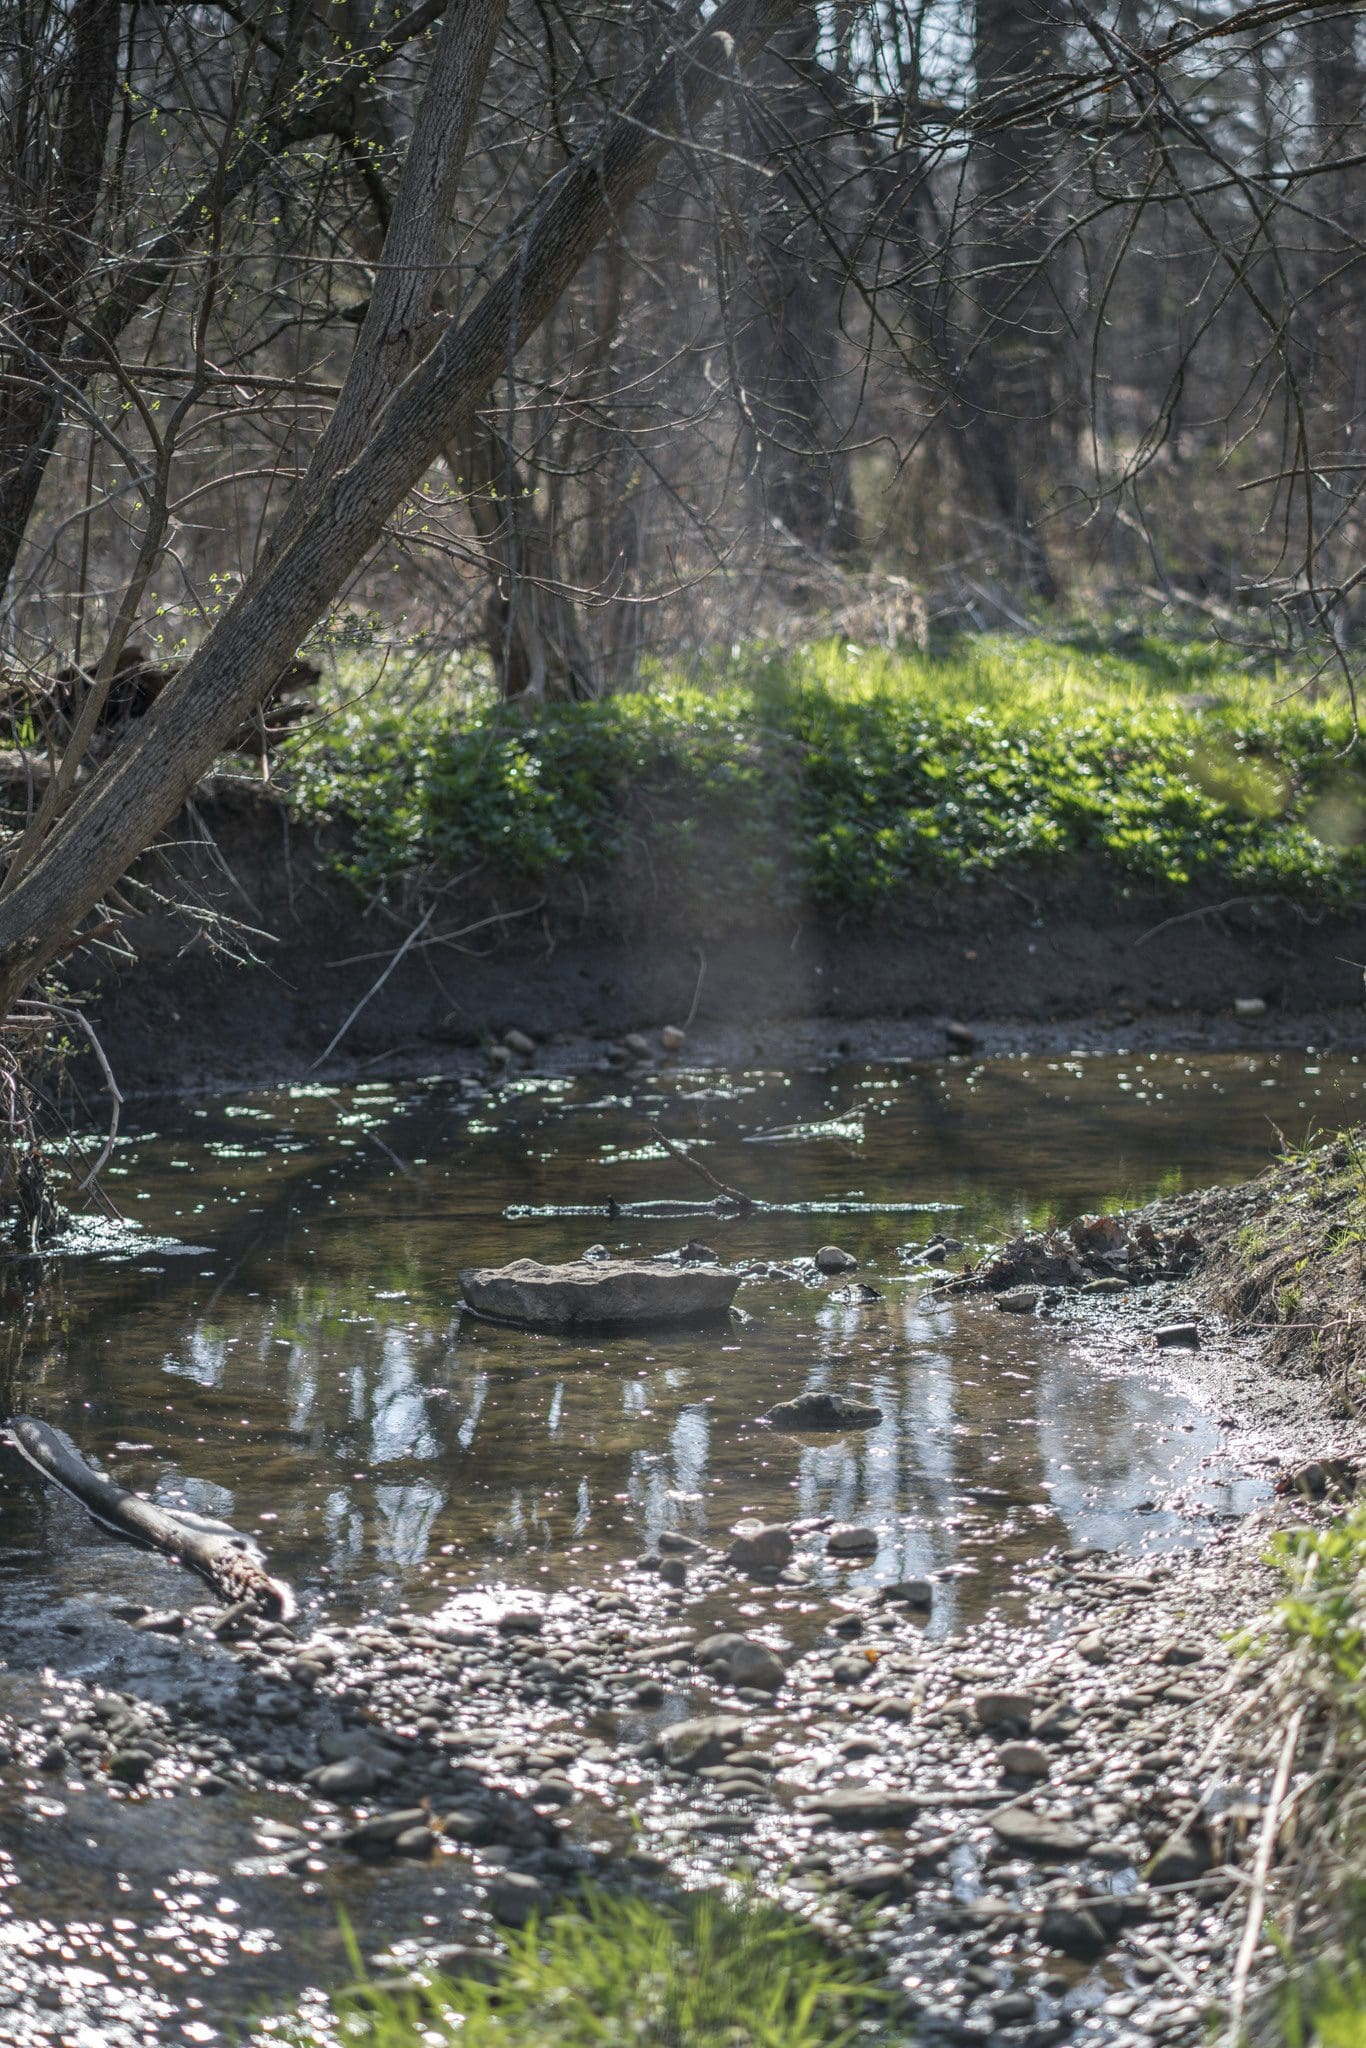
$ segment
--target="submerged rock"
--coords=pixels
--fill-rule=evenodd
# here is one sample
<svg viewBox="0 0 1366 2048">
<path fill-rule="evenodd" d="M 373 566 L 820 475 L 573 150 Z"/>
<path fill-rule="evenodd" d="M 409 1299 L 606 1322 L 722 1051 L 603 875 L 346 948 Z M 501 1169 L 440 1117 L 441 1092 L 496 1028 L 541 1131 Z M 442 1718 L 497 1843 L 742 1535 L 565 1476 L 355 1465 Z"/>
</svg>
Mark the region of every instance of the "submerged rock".
<svg viewBox="0 0 1366 2048">
<path fill-rule="evenodd" d="M 838 1392 L 820 1391 L 805 1393 L 787 1401 L 776 1404 L 768 1413 L 768 1420 L 779 1425 L 817 1430 L 870 1427 L 883 1421 L 883 1411 L 875 1405 Z"/>
<path fill-rule="evenodd" d="M 552 1266 L 524 1258 L 501 1268 L 466 1269 L 459 1276 L 466 1303 L 478 1313 L 502 1322 L 550 1330 L 583 1327 L 636 1327 L 671 1322 L 714 1320 L 727 1314 L 741 1275 L 723 1266 L 683 1266 L 666 1262 L 596 1258 Z"/>
<path fill-rule="evenodd" d="M 833 1245 L 826 1245 L 819 1248 L 815 1255 L 815 1263 L 818 1270 L 826 1275 L 854 1271 L 858 1262 L 854 1257 L 840 1248 Z"/>
</svg>

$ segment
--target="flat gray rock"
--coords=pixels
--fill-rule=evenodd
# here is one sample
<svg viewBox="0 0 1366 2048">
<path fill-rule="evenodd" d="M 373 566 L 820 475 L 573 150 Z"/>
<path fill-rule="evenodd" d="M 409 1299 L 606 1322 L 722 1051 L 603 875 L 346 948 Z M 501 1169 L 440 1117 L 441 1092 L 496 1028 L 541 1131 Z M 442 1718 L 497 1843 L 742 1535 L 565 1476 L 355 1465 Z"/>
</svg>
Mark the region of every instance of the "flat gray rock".
<svg viewBox="0 0 1366 2048">
<path fill-rule="evenodd" d="M 1010 1849 L 1035 1857 L 1068 1859 L 1084 1856 L 1092 1838 L 1068 1823 L 1036 1812 L 1025 1806 L 1013 1806 L 1000 1810 L 991 1816 L 990 1825 L 1000 1840 Z"/>
<path fill-rule="evenodd" d="M 825 1792 L 810 1795 L 799 1802 L 800 1809 L 826 1815 L 833 1825 L 852 1828 L 902 1825 L 919 1814 L 924 1801 L 913 1793 L 881 1788 L 860 1786 L 833 1788 Z"/>
<path fill-rule="evenodd" d="M 497 1321 L 546 1330 L 645 1327 L 668 1323 L 716 1320 L 727 1314 L 741 1275 L 722 1266 L 680 1266 L 671 1262 L 597 1259 L 550 1265 L 523 1258 L 502 1268 L 468 1269 L 460 1273 L 460 1285 L 469 1308 Z"/>
<path fill-rule="evenodd" d="M 818 1431 L 871 1427 L 883 1421 L 883 1411 L 877 1406 L 839 1392 L 818 1391 L 805 1393 L 775 1405 L 768 1413 L 768 1420 L 775 1424 Z"/>
</svg>

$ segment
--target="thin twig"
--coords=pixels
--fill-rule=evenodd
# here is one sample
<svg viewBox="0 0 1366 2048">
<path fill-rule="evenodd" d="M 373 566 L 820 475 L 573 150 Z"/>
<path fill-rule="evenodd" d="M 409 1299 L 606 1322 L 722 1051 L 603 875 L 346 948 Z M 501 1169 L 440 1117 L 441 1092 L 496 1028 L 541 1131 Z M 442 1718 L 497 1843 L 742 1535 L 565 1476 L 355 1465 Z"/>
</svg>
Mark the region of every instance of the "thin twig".
<svg viewBox="0 0 1366 2048">
<path fill-rule="evenodd" d="M 491 925 L 530 915 L 544 907 L 545 897 L 535 903 L 510 912 L 494 912 L 454 931 L 434 934 L 422 940 L 418 950 L 455 943 Z M 340 968 L 386 957 L 385 951 L 380 949 L 326 963 L 331 968 Z"/>
<path fill-rule="evenodd" d="M 699 945 L 693 949 L 698 960 L 698 974 L 691 1003 L 681 1028 L 686 1032 L 690 1029 L 696 1015 L 706 971 L 706 958 L 703 948 Z"/>
<path fill-rule="evenodd" d="M 1227 2041 L 1232 2048 L 1240 2041 L 1251 1969 L 1264 1923 L 1266 1890 L 1301 1727 L 1308 1707 L 1302 1705 L 1294 1710 L 1285 1730 L 1263 1822 L 1252 1872 L 1248 1906 L 1230 1987 Z"/>
<path fill-rule="evenodd" d="M 78 1008 L 47 1002 L 42 1003 L 25 1001 L 22 1006 L 27 1009 L 42 1011 L 80 1029 L 86 1038 L 100 1068 L 111 1103 L 110 1123 L 103 1146 L 95 1163 L 78 1185 L 76 1192 L 83 1193 L 92 1187 L 112 1154 L 117 1139 L 121 1110 L 124 1100 L 107 1057 L 87 1016 Z"/>
<path fill-rule="evenodd" d="M 719 1180 L 703 1163 L 695 1158 L 680 1144 L 663 1133 L 655 1119 L 645 1115 L 644 1120 L 657 1142 L 669 1153 L 691 1168 L 719 1195 L 739 1208 L 744 1213 L 750 1213 L 756 1206 L 754 1199 Z"/>
<path fill-rule="evenodd" d="M 425 930 L 434 915 L 437 906 L 434 902 L 395 952 L 380 975 L 354 1007 L 323 1051 L 310 1065 L 308 1071 L 312 1072 L 329 1057 L 361 1012 L 379 991 L 392 973 Z"/>
<path fill-rule="evenodd" d="M 1236 908 L 1277 904 L 1283 900 L 1280 896 L 1249 895 L 1231 898 L 1216 904 L 1201 906 L 1166 919 L 1141 934 L 1134 942 L 1135 948 L 1141 947 L 1160 934 L 1185 922 L 1216 915 Z"/>
</svg>

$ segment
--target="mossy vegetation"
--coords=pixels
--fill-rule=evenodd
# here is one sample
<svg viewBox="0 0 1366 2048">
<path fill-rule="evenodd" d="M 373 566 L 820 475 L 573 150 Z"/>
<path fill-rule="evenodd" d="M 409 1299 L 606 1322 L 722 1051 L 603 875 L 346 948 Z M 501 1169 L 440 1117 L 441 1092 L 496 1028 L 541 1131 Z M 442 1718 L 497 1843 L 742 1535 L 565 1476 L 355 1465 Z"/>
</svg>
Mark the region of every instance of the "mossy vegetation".
<svg viewBox="0 0 1366 2048">
<path fill-rule="evenodd" d="M 1206 649 L 1140 641 L 1118 653 L 1096 646 L 983 636 L 939 653 L 894 655 L 832 643 L 777 654 L 755 649 L 697 670 L 688 681 L 661 670 L 644 691 L 589 704 L 543 707 L 532 716 L 496 703 L 467 678 L 399 706 L 350 657 L 339 679 L 344 708 L 289 750 L 293 799 L 304 818 L 344 825 L 342 865 L 367 892 L 428 867 L 456 873 L 478 863 L 528 879 L 643 855 L 714 899 L 875 911 L 909 887 L 1081 869 L 1113 882 L 1341 902 L 1366 881 L 1366 765 L 1345 700 L 1309 701 L 1268 678 L 1250 679 Z"/>
<path fill-rule="evenodd" d="M 434 1977 L 417 1987 L 397 1990 L 361 1981 L 333 2001 L 326 2038 L 335 2038 L 331 2022 L 355 2048 L 561 2048 L 606 2048 L 629 2042 L 633 2048 L 851 2048 L 856 2041 L 903 2048 L 911 2037 L 891 2019 L 891 2001 L 850 1958 L 837 1956 L 810 1928 L 773 1907 L 702 1892 L 665 1904 L 590 1888 L 575 1904 L 511 1937 L 506 1957 L 493 1980 Z M 256 2037 L 303 2048 L 320 2037 L 305 2020 L 271 2025 Z"/>
</svg>

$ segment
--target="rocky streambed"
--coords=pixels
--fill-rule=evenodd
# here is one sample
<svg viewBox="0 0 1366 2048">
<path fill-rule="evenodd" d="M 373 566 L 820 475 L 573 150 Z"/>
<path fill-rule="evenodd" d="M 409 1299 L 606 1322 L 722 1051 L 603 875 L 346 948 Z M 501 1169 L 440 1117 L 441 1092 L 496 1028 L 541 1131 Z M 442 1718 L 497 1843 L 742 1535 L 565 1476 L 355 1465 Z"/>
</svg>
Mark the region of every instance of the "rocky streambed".
<svg viewBox="0 0 1366 2048">
<path fill-rule="evenodd" d="M 494 1965 L 501 1930 L 549 1909 L 575 1881 L 725 1883 L 743 1872 L 839 1938 L 869 1950 L 904 1996 L 919 2040 L 1198 2042 L 1222 1992 L 1241 1927 L 1248 1852 L 1273 1765 L 1256 1727 L 1239 1736 L 1250 1673 L 1228 1650 L 1229 1631 L 1254 1618 L 1270 1592 L 1246 1526 L 1147 1566 L 1090 1549 L 1041 1558 L 1030 1578 L 1028 1617 L 939 1641 L 924 1634 L 931 1589 L 917 1583 L 831 1599 L 817 1641 L 794 1657 L 784 1615 L 818 1553 L 858 1554 L 859 1532 L 820 1525 L 743 1529 L 728 1551 L 666 1542 L 609 1590 L 527 1597 L 476 1591 L 428 1615 L 403 1612 L 310 1629 L 126 1604 L 100 1627 L 155 1641 L 161 1697 L 49 1673 L 35 1690 L 33 1718 L 0 1729 L 0 1881 L 20 1894 L 48 1838 L 109 1839 L 120 1816 L 186 1847 L 188 1880 L 87 1903 L 81 1923 L 6 1941 L 0 2036 L 14 2044 L 97 2039 L 113 2048 L 183 2031 L 186 1982 L 203 2041 L 239 2011 L 251 1948 L 292 1940 L 310 1923 L 320 1956 L 335 1943 L 335 1916 L 362 1872 L 404 1901 L 412 1938 L 376 1956 L 380 1969 Z M 198 1808 L 225 1800 L 238 1814 L 232 1866 L 194 1877 Z M 190 1921 L 193 1976 L 173 1968 Z"/>
<path fill-rule="evenodd" d="M 15 1307 L 25 1398 L 129 1486 L 249 1528 L 301 1598 L 293 1624 L 224 1614 L 177 1567 L 122 1546 L 24 1475 L 0 1470 L 0 2043 L 125 2048 L 271 2038 L 267 2018 L 302 2002 L 320 2041 L 332 2028 L 324 1993 L 347 1976 L 343 1918 L 377 1968 L 495 1969 L 505 1935 L 585 1880 L 647 1887 L 752 1884 L 870 1956 L 904 2001 L 892 2030 L 921 2042 L 1199 2044 L 1227 1992 L 1274 1768 L 1254 1666 L 1229 1647 L 1275 1592 L 1262 1558 L 1270 1528 L 1333 1511 L 1333 1486 L 1353 1484 L 1357 1441 L 1323 1384 L 1229 1323 L 1206 1269 L 1253 1212 L 1214 1194 L 1128 1212 L 1099 1198 L 1115 1183 L 1117 1130 L 1184 1132 L 1211 1076 L 1180 1064 L 1107 1074 L 1074 1061 L 1043 1084 L 1007 1068 L 676 1079 L 671 1097 L 722 1172 L 788 1208 L 707 1226 L 744 1313 L 724 1330 L 609 1343 L 451 1321 L 452 1256 L 495 1265 L 514 1251 L 659 1257 L 680 1223 L 570 1206 L 576 1194 L 670 1194 L 678 1168 L 639 1157 L 639 1103 L 561 1081 L 506 1096 L 260 1100 L 204 1110 L 131 1156 L 157 1236 L 36 1287 Z M 1261 1126 L 1267 1073 L 1218 1068 L 1211 1128 Z M 1076 1229 L 1018 1223 L 1047 1208 L 1084 1218 Z M 1327 1085 L 1316 1059 L 1290 1085 Z"/>
</svg>

